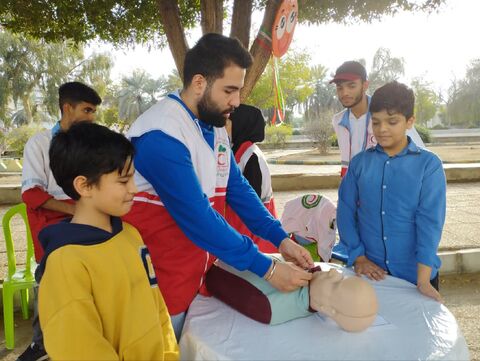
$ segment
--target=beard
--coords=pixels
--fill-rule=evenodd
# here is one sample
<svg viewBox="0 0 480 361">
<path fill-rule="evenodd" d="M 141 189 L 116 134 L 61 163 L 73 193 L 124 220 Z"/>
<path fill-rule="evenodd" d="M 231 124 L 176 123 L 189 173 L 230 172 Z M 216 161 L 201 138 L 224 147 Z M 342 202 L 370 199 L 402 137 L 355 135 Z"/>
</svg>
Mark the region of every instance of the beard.
<svg viewBox="0 0 480 361">
<path fill-rule="evenodd" d="M 211 93 L 210 88 L 207 88 L 204 94 L 200 100 L 197 106 L 198 111 L 200 120 L 208 124 L 218 128 L 224 127 L 226 123 L 227 117 L 226 115 L 233 112 L 234 108 L 230 108 L 224 111 L 220 110 L 218 106 L 214 102 L 211 97 Z"/>
<path fill-rule="evenodd" d="M 363 99 L 364 94 L 362 93 L 364 92 L 360 91 L 359 94 L 356 95 L 353 100 L 353 103 L 349 105 L 348 106 L 343 103 L 341 104 L 346 108 L 352 108 L 359 104 Z"/>
</svg>

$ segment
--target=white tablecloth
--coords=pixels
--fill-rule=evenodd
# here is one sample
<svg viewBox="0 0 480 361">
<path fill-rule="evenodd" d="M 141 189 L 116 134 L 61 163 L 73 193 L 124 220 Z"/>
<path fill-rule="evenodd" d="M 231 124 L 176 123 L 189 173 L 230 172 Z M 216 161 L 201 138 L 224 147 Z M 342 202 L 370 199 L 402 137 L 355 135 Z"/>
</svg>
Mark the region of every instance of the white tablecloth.
<svg viewBox="0 0 480 361">
<path fill-rule="evenodd" d="M 309 317 L 293 320 L 280 325 L 270 326 L 249 319 L 213 297 L 197 296 L 189 309 L 180 343 L 181 359 L 186 360 L 373 360 L 469 360 L 469 355 L 467 345 L 454 317 L 446 307 L 420 294 L 414 285 L 397 278 L 388 276 L 385 280 L 371 283 L 375 288 L 379 303 L 379 316 L 372 327 L 361 333 L 350 333 L 342 330 L 331 320 L 315 314 Z M 352 274 L 351 269 L 339 268 L 346 274 Z"/>
</svg>

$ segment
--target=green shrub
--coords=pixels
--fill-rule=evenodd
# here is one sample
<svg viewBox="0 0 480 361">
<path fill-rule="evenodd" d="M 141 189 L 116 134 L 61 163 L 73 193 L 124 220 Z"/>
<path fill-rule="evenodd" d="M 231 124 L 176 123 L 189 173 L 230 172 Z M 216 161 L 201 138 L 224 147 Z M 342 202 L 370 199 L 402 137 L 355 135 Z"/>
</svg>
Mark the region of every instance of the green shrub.
<svg viewBox="0 0 480 361">
<path fill-rule="evenodd" d="M 7 145 L 7 149 L 12 152 L 17 156 L 22 157 L 24 149 L 26 143 L 30 137 L 39 131 L 43 129 L 40 125 L 24 125 L 17 128 L 13 128 L 8 135 Z"/>
<path fill-rule="evenodd" d="M 415 123 L 415 128 L 420 136 L 423 142 L 426 143 L 431 143 L 431 133 L 429 129 L 423 126 L 416 124 Z"/>
<path fill-rule="evenodd" d="M 279 147 L 283 147 L 288 140 L 292 134 L 292 129 L 290 125 L 282 124 L 278 126 L 274 125 L 268 125 L 265 130 L 265 142 Z"/>
<path fill-rule="evenodd" d="M 333 147 L 338 147 L 338 141 L 337 134 L 334 132 L 330 137 L 330 145 Z"/>
<path fill-rule="evenodd" d="M 5 151 L 7 148 L 7 137 L 3 130 L 0 130 L 0 155 L 2 155 Z"/>
</svg>

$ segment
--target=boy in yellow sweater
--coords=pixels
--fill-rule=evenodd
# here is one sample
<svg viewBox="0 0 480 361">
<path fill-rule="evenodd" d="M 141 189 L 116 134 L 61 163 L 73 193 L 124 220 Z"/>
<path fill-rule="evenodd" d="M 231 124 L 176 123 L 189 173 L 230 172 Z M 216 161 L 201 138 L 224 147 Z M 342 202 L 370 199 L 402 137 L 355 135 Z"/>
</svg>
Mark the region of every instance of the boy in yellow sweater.
<svg viewBox="0 0 480 361">
<path fill-rule="evenodd" d="M 37 271 L 37 278 L 41 279 L 39 291 L 39 315 L 47 352 L 52 360 L 178 360 L 179 354 L 170 319 L 162 296 L 159 290 L 148 251 L 136 229 L 119 219 L 130 210 L 136 189 L 133 179 L 133 145 L 122 135 L 114 132 L 105 127 L 87 122 L 79 122 L 66 131 L 58 133 L 52 141 L 49 152 L 51 168 L 56 181 L 66 194 L 76 201 L 76 209 L 73 218 L 44 228 L 38 236 L 46 253 Z"/>
</svg>

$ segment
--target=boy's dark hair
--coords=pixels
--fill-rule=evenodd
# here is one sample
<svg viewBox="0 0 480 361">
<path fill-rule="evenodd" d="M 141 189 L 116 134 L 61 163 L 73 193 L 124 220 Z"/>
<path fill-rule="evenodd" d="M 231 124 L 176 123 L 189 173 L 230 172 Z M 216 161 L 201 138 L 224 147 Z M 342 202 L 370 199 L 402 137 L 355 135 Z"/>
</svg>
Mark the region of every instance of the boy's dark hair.
<svg viewBox="0 0 480 361">
<path fill-rule="evenodd" d="M 389 82 L 376 90 L 372 96 L 369 109 L 371 113 L 386 110 L 389 115 L 397 113 L 404 115 L 407 120 L 413 116 L 414 112 L 415 96 L 413 90 L 405 85 L 396 81 Z"/>
<path fill-rule="evenodd" d="M 196 74 L 201 74 L 210 82 L 223 76 L 225 68 L 233 64 L 245 69 L 251 66 L 253 61 L 250 54 L 236 38 L 231 38 L 215 33 L 208 33 L 201 37 L 198 41 L 195 46 L 188 51 L 185 57 L 183 76 L 183 83 L 185 88 L 189 85 Z"/>
<path fill-rule="evenodd" d="M 63 115 L 63 105 L 66 103 L 73 105 L 76 105 L 82 102 L 86 102 L 95 105 L 95 106 L 101 104 L 102 100 L 96 91 L 92 88 L 80 82 L 69 82 L 62 84 L 59 88 L 59 106 Z"/>
<path fill-rule="evenodd" d="M 98 184 L 102 175 L 110 173 L 116 170 L 121 173 L 126 164 L 130 168 L 134 152 L 134 147 L 126 137 L 103 126 L 87 121 L 82 121 L 72 125 L 67 131 L 61 131 L 54 136 L 49 149 L 50 167 L 57 183 L 71 199 L 77 200 L 81 197 L 74 188 L 73 181 L 78 176 L 85 176 L 89 184 L 93 185 Z"/>
</svg>

